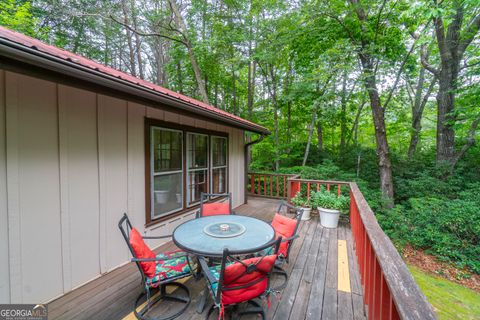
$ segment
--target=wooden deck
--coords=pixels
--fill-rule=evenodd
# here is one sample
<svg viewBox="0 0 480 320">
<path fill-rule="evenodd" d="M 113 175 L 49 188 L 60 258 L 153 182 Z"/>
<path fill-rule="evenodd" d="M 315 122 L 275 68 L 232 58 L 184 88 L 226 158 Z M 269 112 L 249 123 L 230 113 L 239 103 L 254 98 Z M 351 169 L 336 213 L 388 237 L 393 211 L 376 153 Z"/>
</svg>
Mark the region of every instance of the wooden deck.
<svg viewBox="0 0 480 320">
<path fill-rule="evenodd" d="M 366 319 L 358 268 L 352 243 L 352 234 L 348 223 L 342 222 L 338 229 L 325 229 L 318 222 L 318 217 L 314 217 L 311 221 L 302 222 L 300 229 L 300 238 L 295 241 L 291 251 L 290 263 L 286 267 L 289 277 L 288 284 L 281 294 L 270 297 L 271 305 L 268 311 L 267 319 Z M 140 290 L 140 277 L 134 265 L 130 263 L 56 300 L 49 305 L 49 314 L 51 319 L 136 319 L 130 312 L 134 301 Z M 252 197 L 247 204 L 236 209 L 238 214 L 253 216 L 267 221 L 271 221 L 279 200 Z M 189 279 L 185 283 L 191 290 L 192 302 L 186 312 L 177 319 L 205 319 L 205 314 L 196 313 L 195 307 L 203 292 L 205 281 Z M 160 250 L 170 249 L 174 244 L 170 243 Z M 281 279 L 273 279 L 274 286 Z M 207 307 L 212 302 L 209 296 Z"/>
</svg>

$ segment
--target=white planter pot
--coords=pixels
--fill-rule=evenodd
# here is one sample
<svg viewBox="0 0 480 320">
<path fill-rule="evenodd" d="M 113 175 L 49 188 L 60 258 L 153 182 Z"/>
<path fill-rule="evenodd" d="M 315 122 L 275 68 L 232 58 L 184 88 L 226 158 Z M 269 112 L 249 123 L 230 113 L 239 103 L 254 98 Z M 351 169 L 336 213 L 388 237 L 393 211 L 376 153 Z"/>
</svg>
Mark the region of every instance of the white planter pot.
<svg viewBox="0 0 480 320">
<path fill-rule="evenodd" d="M 310 220 L 311 216 L 311 210 L 313 209 L 309 208 L 303 208 L 302 206 L 303 212 L 301 220 Z"/>
<path fill-rule="evenodd" d="M 337 228 L 340 215 L 340 211 L 318 207 L 319 217 L 320 215 L 320 221 L 322 226 L 328 228 Z"/>
<path fill-rule="evenodd" d="M 156 203 L 160 204 L 164 204 L 168 201 L 169 191 L 167 190 L 157 190 L 159 191 L 154 191 Z"/>
</svg>

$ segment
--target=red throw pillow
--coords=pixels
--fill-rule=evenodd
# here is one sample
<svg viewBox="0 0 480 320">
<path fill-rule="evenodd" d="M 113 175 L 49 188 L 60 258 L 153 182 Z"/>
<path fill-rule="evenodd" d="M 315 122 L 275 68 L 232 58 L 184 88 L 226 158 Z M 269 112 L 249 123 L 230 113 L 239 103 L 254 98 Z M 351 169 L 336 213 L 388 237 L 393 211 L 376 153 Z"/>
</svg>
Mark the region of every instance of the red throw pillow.
<svg viewBox="0 0 480 320">
<path fill-rule="evenodd" d="M 288 238 L 293 236 L 296 228 L 297 220 L 290 218 L 284 216 L 276 213 L 272 222 L 271 225 L 274 229 L 276 234 L 276 238 L 281 236 L 283 239 Z M 278 254 L 282 254 L 285 258 L 287 255 L 289 242 L 281 242 L 279 249 Z"/>
<path fill-rule="evenodd" d="M 202 209 L 202 216 L 226 215 L 230 215 L 230 207 L 229 203 L 206 203 L 208 204 L 203 204 Z"/>
<path fill-rule="evenodd" d="M 238 262 L 228 266 L 225 268 L 224 277 L 224 286 L 229 287 L 233 287 L 245 285 L 254 282 L 258 279 L 263 277 L 272 269 L 277 257 L 276 255 L 270 255 L 264 257 L 256 266 L 258 270 L 256 270 L 250 273 L 245 273 L 246 267 L 242 264 Z M 264 293 L 267 289 L 268 280 L 265 278 L 259 282 L 241 289 L 222 291 L 222 301 L 224 305 L 227 305 L 235 303 L 239 303 L 253 299 Z M 242 260 L 247 265 L 254 264 L 261 258 L 259 257 Z"/>
<path fill-rule="evenodd" d="M 133 227 L 130 233 L 130 243 L 135 253 L 136 258 L 155 258 L 156 256 L 155 254 L 145 243 L 139 232 Z M 155 275 L 156 267 L 156 261 L 148 261 L 139 263 L 141 267 L 147 277 L 151 278 Z"/>
</svg>

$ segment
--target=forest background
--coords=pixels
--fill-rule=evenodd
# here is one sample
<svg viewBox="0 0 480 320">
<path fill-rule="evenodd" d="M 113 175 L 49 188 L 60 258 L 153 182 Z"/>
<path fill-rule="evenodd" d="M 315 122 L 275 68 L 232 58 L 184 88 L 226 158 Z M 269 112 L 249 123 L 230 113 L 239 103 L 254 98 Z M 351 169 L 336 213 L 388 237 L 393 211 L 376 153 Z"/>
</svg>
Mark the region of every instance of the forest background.
<svg viewBox="0 0 480 320">
<path fill-rule="evenodd" d="M 480 117 L 480 3 L 476 0 L 347 0 L 299 0 L 295 1 L 261 0 L 99 0 L 60 1 L 56 0 L 0 0 L 0 24 L 149 81 L 196 98 L 267 127 L 273 132 L 253 148 L 250 166 L 251 171 L 301 173 L 304 178 L 351 180 L 357 181 L 383 228 L 400 250 L 414 248 L 456 268 L 456 277 L 467 278 L 480 274 L 480 149 L 478 145 Z"/>
</svg>

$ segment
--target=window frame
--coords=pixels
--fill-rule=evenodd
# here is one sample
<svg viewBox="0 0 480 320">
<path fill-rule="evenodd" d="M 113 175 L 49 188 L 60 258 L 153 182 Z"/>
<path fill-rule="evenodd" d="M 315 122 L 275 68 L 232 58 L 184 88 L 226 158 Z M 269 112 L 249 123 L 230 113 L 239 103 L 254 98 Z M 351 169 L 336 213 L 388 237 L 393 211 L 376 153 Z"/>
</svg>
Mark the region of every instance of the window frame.
<svg viewBox="0 0 480 320">
<path fill-rule="evenodd" d="M 186 131 L 186 153 L 185 155 L 187 164 L 185 168 L 186 182 L 185 188 L 186 192 L 186 202 L 187 208 L 193 207 L 199 204 L 200 200 L 189 203 L 189 199 L 191 195 L 192 189 L 189 184 L 189 174 L 196 172 L 206 172 L 206 179 L 205 183 L 207 188 L 207 192 L 211 192 L 210 183 L 210 152 L 211 144 L 210 146 L 211 135 L 208 134 L 189 131 Z M 188 136 L 190 135 L 195 136 L 197 135 L 206 137 L 207 144 L 206 157 L 207 155 L 206 162 L 206 166 L 204 167 L 191 169 L 188 163 L 190 151 L 190 142 Z"/>
<path fill-rule="evenodd" d="M 210 149 L 210 153 L 209 158 L 210 156 L 209 171 L 208 176 L 211 178 L 209 184 L 209 189 L 213 194 L 213 171 L 216 169 L 225 169 L 225 193 L 228 193 L 229 175 L 228 171 L 229 165 L 229 141 L 228 137 L 215 135 L 214 136 L 213 134 L 209 136 Z M 213 138 L 221 138 L 226 139 L 226 143 L 225 146 L 226 150 L 225 159 L 225 165 L 218 166 L 214 166 L 213 163 L 213 144 L 212 142 Z"/>
<path fill-rule="evenodd" d="M 208 135 L 207 158 L 207 192 L 211 192 L 212 188 L 211 181 L 211 176 L 213 171 L 212 166 L 212 150 L 211 146 L 212 136 L 226 138 L 226 182 L 225 193 L 229 192 L 229 144 L 230 137 L 228 132 L 224 132 L 182 125 L 178 123 L 174 123 L 145 117 L 144 127 L 145 137 L 145 215 L 146 221 L 145 226 L 150 226 L 188 212 L 194 211 L 199 208 L 199 203 L 195 203 L 188 206 L 187 191 L 188 186 L 187 184 L 188 172 L 187 155 L 188 151 L 187 146 L 187 133 Z M 152 139 L 151 133 L 155 127 L 168 130 L 182 131 L 182 175 L 183 191 L 182 208 L 163 215 L 157 218 L 153 218 L 152 207 L 154 198 L 153 191 L 153 180 L 154 174 L 153 172 Z"/>
<path fill-rule="evenodd" d="M 153 146 L 154 139 L 151 138 L 155 130 L 174 132 L 181 134 L 181 164 L 180 169 L 168 171 L 155 172 L 154 155 L 153 153 L 150 153 L 151 179 L 150 188 L 150 192 L 153 193 L 155 192 L 155 176 L 162 176 L 173 175 L 181 173 L 181 177 L 182 187 L 181 185 L 182 192 L 185 190 L 184 185 L 183 173 L 185 169 L 184 152 L 184 142 L 185 140 L 184 135 L 185 133 L 181 130 L 169 128 L 161 126 L 150 126 L 150 150 L 152 150 Z M 153 210 L 150 210 L 151 220 L 156 220 L 168 215 L 185 209 L 185 204 L 182 200 L 181 207 L 177 209 L 173 209 L 162 214 L 163 215 L 155 219 Z M 155 196 L 151 196 L 150 205 L 151 209 L 154 205 Z"/>
</svg>

